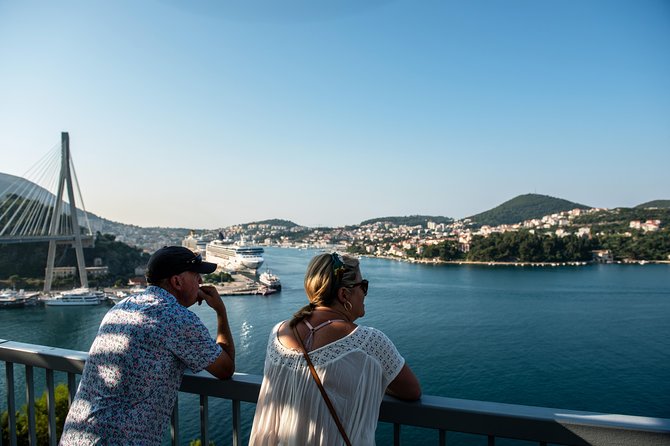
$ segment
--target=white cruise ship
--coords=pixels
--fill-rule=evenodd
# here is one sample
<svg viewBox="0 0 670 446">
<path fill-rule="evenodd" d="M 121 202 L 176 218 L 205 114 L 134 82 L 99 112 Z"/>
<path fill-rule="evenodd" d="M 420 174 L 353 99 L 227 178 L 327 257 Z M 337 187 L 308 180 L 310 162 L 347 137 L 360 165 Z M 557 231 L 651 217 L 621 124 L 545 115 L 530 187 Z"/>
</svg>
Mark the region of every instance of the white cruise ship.
<svg viewBox="0 0 670 446">
<path fill-rule="evenodd" d="M 205 256 L 207 242 L 200 236 L 195 235 L 194 231 L 191 231 L 189 235 L 182 240 L 182 246 L 187 248 L 196 253 Z"/>
<path fill-rule="evenodd" d="M 48 306 L 82 306 L 97 305 L 106 300 L 106 297 L 102 291 L 89 290 L 88 288 L 80 288 L 58 293 L 54 296 L 43 298 L 42 301 Z"/>
<path fill-rule="evenodd" d="M 233 271 L 250 271 L 254 272 L 258 270 L 264 261 L 263 255 L 264 251 L 262 247 L 230 244 L 220 240 L 213 240 L 206 245 L 206 261 L 216 263 L 226 270 Z"/>
</svg>

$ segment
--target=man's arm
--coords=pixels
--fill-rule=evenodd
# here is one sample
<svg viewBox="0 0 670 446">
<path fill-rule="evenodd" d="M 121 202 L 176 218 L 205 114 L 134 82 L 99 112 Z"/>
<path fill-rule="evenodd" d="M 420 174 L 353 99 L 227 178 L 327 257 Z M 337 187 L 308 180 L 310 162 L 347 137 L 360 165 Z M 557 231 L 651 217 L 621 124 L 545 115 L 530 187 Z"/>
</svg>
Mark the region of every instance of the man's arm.
<svg viewBox="0 0 670 446">
<path fill-rule="evenodd" d="M 216 342 L 223 350 L 217 359 L 211 364 L 205 368 L 210 373 L 220 379 L 225 379 L 229 378 L 233 375 L 235 368 L 235 350 L 234 343 L 228 321 L 226 308 L 216 289 L 212 286 L 201 286 L 198 295 L 199 303 L 203 300 L 217 313 L 217 335 Z"/>
</svg>

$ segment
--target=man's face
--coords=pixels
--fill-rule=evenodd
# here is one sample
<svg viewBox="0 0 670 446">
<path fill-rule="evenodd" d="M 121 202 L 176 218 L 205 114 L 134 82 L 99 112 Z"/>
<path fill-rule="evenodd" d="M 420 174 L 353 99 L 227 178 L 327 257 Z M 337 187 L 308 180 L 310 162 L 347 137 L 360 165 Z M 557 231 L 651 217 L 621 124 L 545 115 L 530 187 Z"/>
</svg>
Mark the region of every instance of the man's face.
<svg viewBox="0 0 670 446">
<path fill-rule="evenodd" d="M 198 272 L 185 271 L 179 275 L 180 290 L 179 303 L 185 307 L 189 307 L 197 302 L 197 298 L 200 284 L 203 282 L 201 276 Z"/>
</svg>

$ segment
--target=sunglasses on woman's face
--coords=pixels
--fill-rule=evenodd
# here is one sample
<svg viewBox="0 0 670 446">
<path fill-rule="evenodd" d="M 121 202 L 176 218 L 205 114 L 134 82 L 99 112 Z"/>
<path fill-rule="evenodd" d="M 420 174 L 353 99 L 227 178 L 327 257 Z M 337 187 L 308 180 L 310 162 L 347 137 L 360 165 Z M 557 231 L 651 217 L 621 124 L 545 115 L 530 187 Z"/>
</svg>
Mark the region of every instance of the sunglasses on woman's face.
<svg viewBox="0 0 670 446">
<path fill-rule="evenodd" d="M 365 297 L 367 294 L 369 285 L 369 281 L 364 279 L 362 281 L 354 284 L 348 287 L 349 288 L 353 288 L 359 286 L 360 286 L 362 291 L 363 291 Z"/>
</svg>

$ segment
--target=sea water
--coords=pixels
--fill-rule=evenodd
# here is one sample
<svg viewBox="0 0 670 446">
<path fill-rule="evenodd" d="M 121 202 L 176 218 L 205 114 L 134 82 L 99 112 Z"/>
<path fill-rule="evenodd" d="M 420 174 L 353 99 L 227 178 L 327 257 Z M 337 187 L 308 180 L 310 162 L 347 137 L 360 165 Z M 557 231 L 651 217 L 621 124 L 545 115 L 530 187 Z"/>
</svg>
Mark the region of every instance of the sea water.
<svg viewBox="0 0 670 446">
<path fill-rule="evenodd" d="M 552 267 L 534 267 L 413 264 L 373 258 L 361 258 L 362 275 L 371 282 L 365 302 L 366 316 L 356 322 L 380 329 L 392 339 L 421 382 L 424 394 L 479 400 L 579 410 L 670 418 L 670 265 L 600 265 Z M 261 376 L 268 335 L 275 322 L 288 318 L 307 301 L 303 289 L 304 272 L 311 257 L 319 251 L 265 248 L 266 266 L 282 279 L 282 292 L 268 296 L 234 296 L 224 297 L 237 350 L 236 370 Z M 0 310 L 0 338 L 4 339 L 88 351 L 100 321 L 110 306 L 92 307 L 41 307 Z M 210 438 L 219 446 L 231 443 L 231 403 L 210 398 Z M 180 395 L 180 430 L 183 444 L 199 436 L 198 396 Z M 437 435 L 434 431 L 403 427 L 402 440 L 407 444 L 436 443 Z M 216 328 L 216 317 L 209 307 L 192 307 L 214 335 Z M 255 405 L 243 404 L 242 426 L 246 443 Z M 392 427 L 383 423 L 378 427 L 377 442 L 382 445 L 391 443 Z M 0 378 L 0 408 L 6 411 L 6 393 L 3 369 Z M 483 444 L 457 439 L 455 444 Z"/>
</svg>

